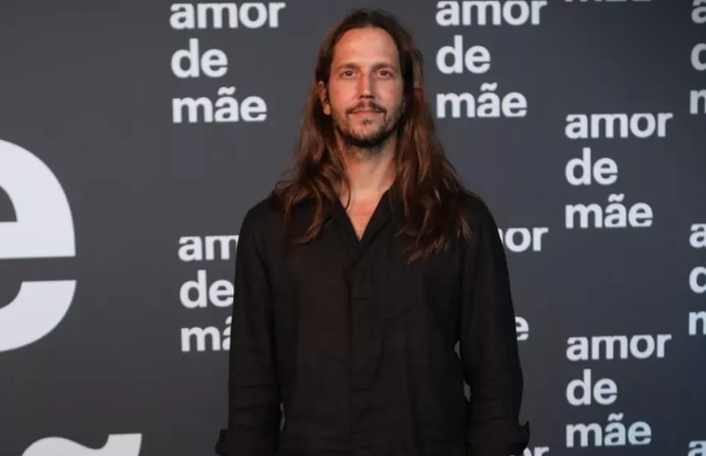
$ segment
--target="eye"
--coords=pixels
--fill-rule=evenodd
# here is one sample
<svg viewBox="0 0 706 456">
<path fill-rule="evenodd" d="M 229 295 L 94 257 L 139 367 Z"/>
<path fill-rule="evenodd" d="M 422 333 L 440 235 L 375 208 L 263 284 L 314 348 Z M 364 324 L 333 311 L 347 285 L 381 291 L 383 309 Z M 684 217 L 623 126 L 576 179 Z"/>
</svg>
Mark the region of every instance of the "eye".
<svg viewBox="0 0 706 456">
<path fill-rule="evenodd" d="M 345 70 L 341 72 L 341 75 L 345 77 L 349 77 L 353 75 L 353 71 L 351 70 Z"/>
<path fill-rule="evenodd" d="M 382 77 L 389 78 L 393 77 L 393 73 L 389 70 L 380 70 L 379 73 Z"/>
</svg>

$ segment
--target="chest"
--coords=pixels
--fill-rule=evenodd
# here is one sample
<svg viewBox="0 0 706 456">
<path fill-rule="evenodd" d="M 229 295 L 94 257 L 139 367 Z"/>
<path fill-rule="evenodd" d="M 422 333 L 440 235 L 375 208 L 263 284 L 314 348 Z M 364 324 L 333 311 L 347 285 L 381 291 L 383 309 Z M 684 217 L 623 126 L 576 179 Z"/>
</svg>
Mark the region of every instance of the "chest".
<svg viewBox="0 0 706 456">
<path fill-rule="evenodd" d="M 309 358 L 313 366 L 325 360 L 347 361 L 357 353 L 363 356 L 369 346 L 372 351 L 386 347 L 386 356 L 392 356 L 390 350 L 398 350 L 400 337 L 406 338 L 410 355 L 425 360 L 432 353 L 431 345 L 443 346 L 443 351 L 453 355 L 453 345 L 459 325 L 462 280 L 460 258 L 456 249 L 434 255 L 429 259 L 408 264 L 406 252 L 412 239 L 396 235 L 396 228 L 390 223 L 384 225 L 370 241 L 360 246 L 353 246 L 354 240 L 349 236 L 342 236 L 337 226 L 330 226 L 313 242 L 289 248 L 283 261 L 270 262 L 269 281 L 278 336 L 283 346 L 300 347 L 302 353 L 283 357 L 301 362 Z M 352 214 L 351 219 L 365 224 L 364 212 Z M 356 347 L 357 352 L 350 352 L 351 347 Z"/>
<path fill-rule="evenodd" d="M 345 234 L 346 228 L 332 224 L 313 242 L 288 248 L 280 261 L 271 262 L 270 274 L 273 296 L 286 308 L 293 304 L 294 308 L 289 310 L 298 314 L 288 316 L 296 320 L 318 319 L 332 324 L 337 321 L 342 325 L 352 310 L 368 303 L 375 303 L 376 311 L 391 317 L 412 311 L 437 313 L 442 320 L 454 313 L 453 309 L 461 281 L 461 263 L 458 249 L 452 247 L 446 252 L 434 254 L 428 259 L 407 263 L 408 254 L 414 239 L 407 235 L 397 236 L 397 227 L 387 222 L 364 244 L 358 244 Z M 364 233 L 366 224 L 370 222 L 372 209 L 359 207 L 350 211 L 349 218 L 359 237 Z"/>
<path fill-rule="evenodd" d="M 351 206 L 347 211 L 348 216 L 358 238 L 361 239 L 370 220 L 376 208 L 376 202 L 371 202 L 367 203 L 359 203 Z"/>
</svg>

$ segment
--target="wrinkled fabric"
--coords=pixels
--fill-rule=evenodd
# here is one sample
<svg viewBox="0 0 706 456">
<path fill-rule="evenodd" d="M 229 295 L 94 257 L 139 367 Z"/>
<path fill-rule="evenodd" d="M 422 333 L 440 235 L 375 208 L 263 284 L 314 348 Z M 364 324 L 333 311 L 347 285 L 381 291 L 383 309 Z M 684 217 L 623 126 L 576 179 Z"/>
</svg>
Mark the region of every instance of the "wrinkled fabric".
<svg viewBox="0 0 706 456">
<path fill-rule="evenodd" d="M 220 456 L 503 456 L 520 455 L 529 443 L 529 423 L 519 423 L 523 383 L 506 258 L 494 219 L 485 203 L 477 195 L 467 194 L 467 218 L 475 238 L 470 243 L 457 236 L 451 249 L 421 262 L 405 265 L 408 236 L 394 236 L 401 223 L 401 201 L 394 185 L 381 198 L 360 241 L 341 202 L 329 211 L 321 234 L 307 245 L 291 246 L 289 239 L 304 232 L 313 214 L 313 204 L 304 201 L 295 207 L 291 226 L 286 226 L 269 196 L 250 208 L 243 219 L 236 256 L 229 365 L 227 426 L 220 430 L 215 449 Z M 470 400 L 464 393 L 464 380 L 470 387 Z"/>
</svg>

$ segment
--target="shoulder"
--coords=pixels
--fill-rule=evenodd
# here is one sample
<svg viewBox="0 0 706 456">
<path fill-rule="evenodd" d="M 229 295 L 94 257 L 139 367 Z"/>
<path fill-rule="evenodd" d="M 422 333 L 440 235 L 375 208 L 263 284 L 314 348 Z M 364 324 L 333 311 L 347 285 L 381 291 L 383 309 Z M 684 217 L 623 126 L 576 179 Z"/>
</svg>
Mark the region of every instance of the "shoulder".
<svg viewBox="0 0 706 456">
<path fill-rule="evenodd" d="M 241 232 L 245 232 L 250 234 L 255 233 L 264 233 L 276 229 L 278 225 L 283 222 L 283 214 L 278 204 L 277 199 L 271 194 L 268 195 L 256 201 L 247 208 L 241 222 Z"/>
<path fill-rule="evenodd" d="M 466 190 L 461 197 L 461 213 L 466 225 L 468 229 L 467 236 L 463 236 L 463 251 L 478 252 L 478 249 L 492 248 L 496 252 L 501 249 L 501 243 L 500 232 L 495 213 L 495 210 L 485 197 L 472 191 Z"/>
<path fill-rule="evenodd" d="M 281 221 L 276 209 L 275 202 L 269 194 L 246 207 L 244 214 L 240 221 L 240 226 L 238 234 L 238 250 L 242 255 L 255 257 L 262 261 L 267 261 L 270 255 L 271 245 L 276 241 L 279 236 Z"/>
<path fill-rule="evenodd" d="M 268 195 L 256 201 L 246 210 L 241 223 L 241 238 L 254 239 L 259 242 L 279 245 L 288 240 L 293 232 L 304 229 L 311 215 L 312 204 L 307 200 L 296 203 L 292 206 L 289 218 L 285 218 L 285 212 L 281 200 L 274 192 L 270 192 Z"/>
<path fill-rule="evenodd" d="M 496 228 L 496 220 L 491 206 L 485 198 L 478 193 L 466 189 L 461 196 L 461 209 L 465 219 L 473 229 L 479 229 Z"/>
</svg>

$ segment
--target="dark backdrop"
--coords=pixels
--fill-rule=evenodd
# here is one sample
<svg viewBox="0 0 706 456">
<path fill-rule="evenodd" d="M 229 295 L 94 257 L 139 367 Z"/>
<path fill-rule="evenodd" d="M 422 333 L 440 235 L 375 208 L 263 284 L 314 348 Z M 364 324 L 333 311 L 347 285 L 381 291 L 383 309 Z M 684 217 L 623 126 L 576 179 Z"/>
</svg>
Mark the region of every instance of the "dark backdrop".
<svg viewBox="0 0 706 456">
<path fill-rule="evenodd" d="M 0 456 L 203 456 L 212 454 L 217 432 L 226 420 L 226 371 L 234 254 L 242 216 L 272 187 L 291 152 L 318 45 L 332 23 L 361 2 L 320 0 L 221 4 L 183 4 L 155 1 L 2 1 L 0 13 Z M 469 187 L 485 197 L 498 220 L 510 263 L 526 388 L 522 417 L 532 422 L 532 441 L 526 455 L 706 455 L 706 88 L 706 0 L 580 1 L 434 1 L 386 0 L 376 4 L 397 14 L 413 31 L 425 57 L 428 97 L 448 154 Z"/>
</svg>

